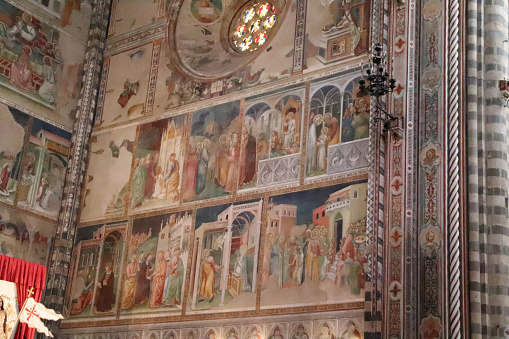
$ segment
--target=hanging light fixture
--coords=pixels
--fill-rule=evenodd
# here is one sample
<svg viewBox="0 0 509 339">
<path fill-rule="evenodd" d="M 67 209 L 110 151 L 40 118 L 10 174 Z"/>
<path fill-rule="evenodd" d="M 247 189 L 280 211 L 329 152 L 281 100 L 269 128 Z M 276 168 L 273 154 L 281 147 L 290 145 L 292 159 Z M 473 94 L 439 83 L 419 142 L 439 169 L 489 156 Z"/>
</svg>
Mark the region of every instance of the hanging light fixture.
<svg viewBox="0 0 509 339">
<path fill-rule="evenodd" d="M 398 123 L 399 117 L 386 111 L 380 102 L 380 98 L 389 93 L 392 93 L 396 87 L 396 81 L 389 73 L 387 70 L 387 54 L 383 49 L 381 44 L 375 44 L 373 48 L 373 53 L 368 65 L 363 71 L 362 77 L 365 78 L 359 81 L 359 88 L 361 92 L 375 99 L 376 117 L 373 119 L 377 122 L 379 121 L 383 123 L 383 129 L 384 133 L 392 131 L 395 136 L 399 138 L 402 136 L 402 130 Z"/>
</svg>

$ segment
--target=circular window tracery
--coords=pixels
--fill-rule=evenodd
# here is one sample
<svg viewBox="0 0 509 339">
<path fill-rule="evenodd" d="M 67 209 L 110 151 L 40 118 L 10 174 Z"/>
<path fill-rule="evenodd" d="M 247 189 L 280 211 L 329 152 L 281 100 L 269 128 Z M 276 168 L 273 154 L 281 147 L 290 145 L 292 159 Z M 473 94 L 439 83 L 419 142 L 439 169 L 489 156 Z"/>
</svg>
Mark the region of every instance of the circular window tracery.
<svg viewBox="0 0 509 339">
<path fill-rule="evenodd" d="M 277 22 L 277 10 L 275 6 L 268 2 L 263 2 L 259 3 L 251 3 L 241 9 L 234 20 L 234 23 L 231 27 L 230 37 L 233 48 L 238 52 L 244 53 L 254 51 L 266 43 L 269 37 L 270 32 Z"/>
</svg>

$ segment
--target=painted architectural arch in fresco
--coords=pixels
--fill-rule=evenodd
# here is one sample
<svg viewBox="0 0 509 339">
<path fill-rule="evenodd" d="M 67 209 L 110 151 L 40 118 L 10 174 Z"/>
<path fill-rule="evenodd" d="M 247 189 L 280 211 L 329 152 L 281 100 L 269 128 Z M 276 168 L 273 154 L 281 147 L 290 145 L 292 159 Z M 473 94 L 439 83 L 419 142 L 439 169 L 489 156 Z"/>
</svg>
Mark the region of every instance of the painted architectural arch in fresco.
<svg viewBox="0 0 509 339">
<path fill-rule="evenodd" d="M 78 229 L 75 248 L 73 253 L 76 258 L 73 269 L 72 276 L 73 277 L 67 306 L 70 317 L 87 317 L 103 315 L 112 315 L 116 313 L 120 296 L 120 285 L 128 225 L 124 223 L 118 224 L 102 225 L 87 227 Z"/>
<path fill-rule="evenodd" d="M 298 182 L 300 178 L 300 172 L 303 117 L 303 107 L 304 89 L 296 89 L 290 91 L 246 100 L 241 143 L 240 156 L 239 185 L 241 189 L 246 189 Z"/>
<path fill-rule="evenodd" d="M 186 276 L 188 261 L 191 252 L 192 214 L 186 211 L 172 214 L 134 220 L 131 236 L 127 244 L 128 262 L 125 266 L 123 276 L 122 297 L 120 305 L 122 313 L 133 314 L 160 311 L 164 309 L 164 313 L 175 312 L 180 314 L 184 300 L 184 284 L 186 280 Z"/>
<path fill-rule="evenodd" d="M 131 211 L 136 212 L 162 208 L 179 204 L 182 181 L 186 138 L 188 132 L 187 125 L 187 115 L 181 115 L 175 117 L 141 125 L 139 131 L 131 190 Z"/>
<path fill-rule="evenodd" d="M 369 132 L 369 96 L 362 95 L 358 88 L 358 79 L 349 81 L 340 78 L 331 80 L 320 81 L 312 85 L 310 90 L 309 113 L 307 128 L 306 151 L 306 177 L 315 177 L 337 174 L 368 166 L 367 158 L 367 151 Z"/>
<path fill-rule="evenodd" d="M 193 262 L 195 280 L 191 283 L 188 312 L 254 309 L 256 304 L 256 293 L 259 249 L 262 212 L 262 200 L 228 205 L 221 205 L 198 210 L 195 225 L 195 248 Z"/>
<path fill-rule="evenodd" d="M 327 187 L 272 197 L 266 212 L 266 228 L 261 267 L 261 307 L 283 307 L 337 303 L 364 299 L 364 285 L 367 201 L 367 182 L 353 183 Z"/>
</svg>

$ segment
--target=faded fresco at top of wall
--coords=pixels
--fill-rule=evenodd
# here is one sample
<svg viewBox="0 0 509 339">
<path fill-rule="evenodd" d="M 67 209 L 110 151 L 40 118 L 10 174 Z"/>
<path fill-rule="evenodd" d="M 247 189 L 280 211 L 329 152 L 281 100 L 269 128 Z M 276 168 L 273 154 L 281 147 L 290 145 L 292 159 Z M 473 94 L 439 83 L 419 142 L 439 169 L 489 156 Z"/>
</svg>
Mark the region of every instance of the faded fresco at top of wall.
<svg viewBox="0 0 509 339">
<path fill-rule="evenodd" d="M 84 57 L 85 45 L 68 35 L 61 32 L 57 29 L 44 23 L 27 13 L 2 0 L 0 4 L 0 96 L 44 117 L 70 128 L 72 127 L 74 110 L 76 109 L 78 96 L 79 75 Z"/>
<path fill-rule="evenodd" d="M 369 47 L 369 36 L 370 14 L 371 0 L 323 0 L 319 1 L 307 1 L 306 25 L 305 66 L 305 71 L 308 72 L 322 68 L 338 64 L 358 56 L 366 55 Z"/>
<path fill-rule="evenodd" d="M 261 268 L 261 307 L 282 307 L 344 302 L 356 300 L 364 300 L 364 276 L 366 261 L 365 257 L 367 202 L 367 183 L 352 183 L 271 197 L 266 216 L 266 229 Z"/>
<path fill-rule="evenodd" d="M 106 218 L 114 216 L 121 216 L 125 214 L 129 201 L 129 181 L 133 156 L 134 142 L 136 134 L 136 128 L 132 127 L 115 131 L 110 133 L 91 137 L 89 163 L 85 178 L 81 215 L 81 222 Z"/>
<path fill-rule="evenodd" d="M 195 280 L 191 283 L 188 312 L 236 310 L 254 309 L 256 302 L 256 293 L 260 236 L 262 213 L 262 200 L 235 204 L 216 206 L 197 210 L 195 229 L 194 274 Z"/>
<path fill-rule="evenodd" d="M 124 253 L 126 246 L 127 224 L 102 225 L 77 229 L 73 254 L 76 259 L 74 263 L 72 274 L 72 282 L 70 288 L 70 298 L 68 305 L 70 316 L 78 316 L 82 317 L 115 314 L 120 296 L 120 285 Z"/>
<path fill-rule="evenodd" d="M 167 0 L 112 0 L 112 10 L 108 34 L 110 36 L 117 36 L 140 28 L 149 25 L 159 19 L 162 19 L 165 15 L 165 6 L 167 6 Z"/>
<path fill-rule="evenodd" d="M 32 262 L 46 266 L 49 254 L 48 250 L 56 231 L 56 222 L 42 219 L 38 217 L 20 212 L 9 207 L 0 206 L 0 254 Z"/>
<path fill-rule="evenodd" d="M 98 110 L 100 120 L 96 121 L 96 125 L 105 125 L 116 124 L 144 116 L 146 111 L 146 103 L 152 56 L 154 45 L 151 43 L 116 55 L 105 59 L 103 73 L 104 75 L 107 70 L 104 87 L 104 100 L 101 107 Z"/>
</svg>

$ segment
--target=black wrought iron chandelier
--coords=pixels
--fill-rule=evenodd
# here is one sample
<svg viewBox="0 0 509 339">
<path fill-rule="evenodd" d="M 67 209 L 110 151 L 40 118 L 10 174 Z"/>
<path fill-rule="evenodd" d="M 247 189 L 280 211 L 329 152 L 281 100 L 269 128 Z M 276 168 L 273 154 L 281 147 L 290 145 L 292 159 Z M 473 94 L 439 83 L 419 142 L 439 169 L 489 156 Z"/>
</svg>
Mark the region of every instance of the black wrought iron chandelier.
<svg viewBox="0 0 509 339">
<path fill-rule="evenodd" d="M 389 93 L 392 93 L 396 87 L 396 81 L 389 73 L 387 69 L 387 53 L 383 49 L 381 44 L 375 44 L 373 48 L 373 53 L 366 68 L 363 69 L 363 79 L 359 81 L 359 88 L 362 93 L 366 94 L 375 99 L 376 116 L 374 119 L 376 122 L 381 121 L 383 124 L 383 129 L 384 133 L 391 131 L 400 138 L 402 134 L 401 128 L 398 123 L 399 117 L 386 111 L 381 102 L 380 98 Z"/>
</svg>

